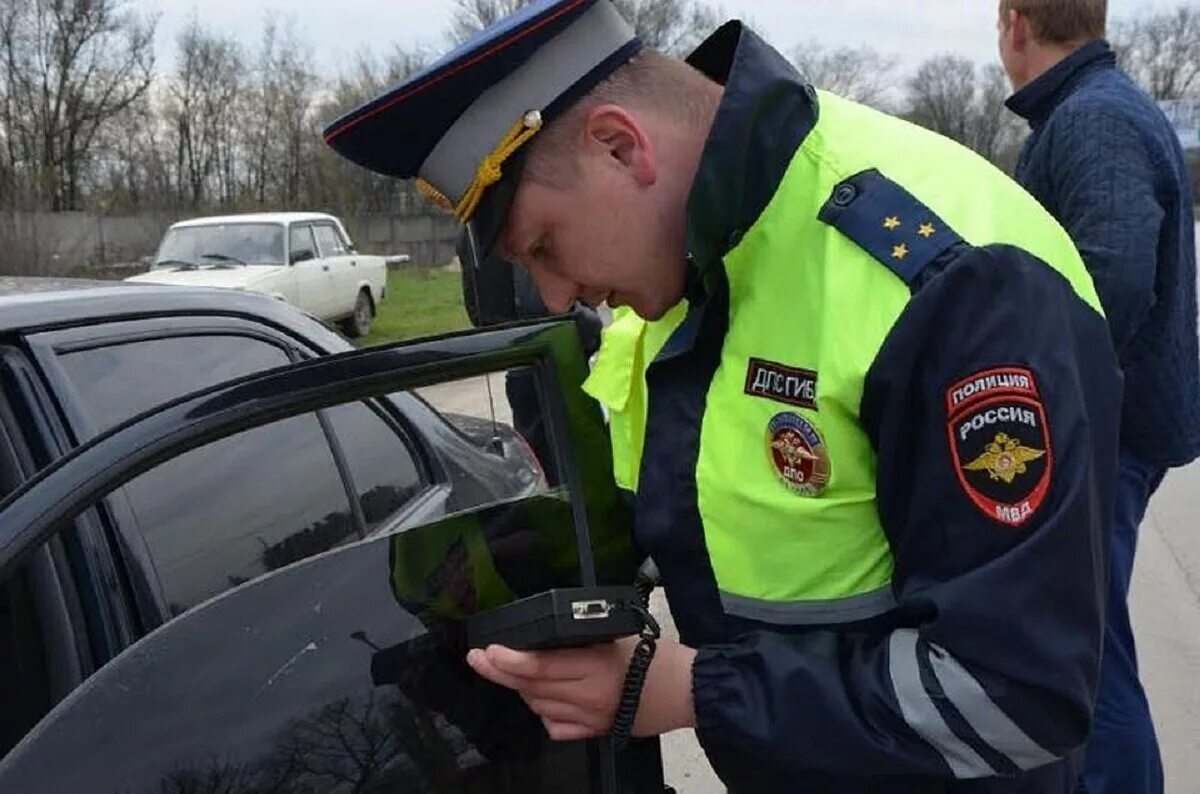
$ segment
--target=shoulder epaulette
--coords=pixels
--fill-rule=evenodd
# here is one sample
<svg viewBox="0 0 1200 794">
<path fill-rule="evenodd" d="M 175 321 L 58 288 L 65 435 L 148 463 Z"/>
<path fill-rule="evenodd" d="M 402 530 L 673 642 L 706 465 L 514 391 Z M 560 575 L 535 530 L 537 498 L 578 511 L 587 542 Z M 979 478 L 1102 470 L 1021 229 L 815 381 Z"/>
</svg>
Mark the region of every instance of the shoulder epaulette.
<svg viewBox="0 0 1200 794">
<path fill-rule="evenodd" d="M 887 267 L 908 284 L 912 284 L 922 271 L 942 253 L 964 241 L 954 230 L 923 203 L 898 184 L 873 169 L 855 175 L 839 183 L 819 213 L 819 219 L 837 229 Z"/>
</svg>

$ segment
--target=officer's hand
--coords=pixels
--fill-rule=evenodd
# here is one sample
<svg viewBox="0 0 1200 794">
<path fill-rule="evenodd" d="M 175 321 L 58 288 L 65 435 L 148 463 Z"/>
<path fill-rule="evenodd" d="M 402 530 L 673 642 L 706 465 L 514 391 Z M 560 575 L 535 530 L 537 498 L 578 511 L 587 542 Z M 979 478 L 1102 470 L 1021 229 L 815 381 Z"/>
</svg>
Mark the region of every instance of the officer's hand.
<svg viewBox="0 0 1200 794">
<path fill-rule="evenodd" d="M 468 654 L 468 662 L 480 675 L 496 684 L 515 690 L 542 720 L 550 737 L 555 740 L 570 741 L 605 735 L 610 731 L 636 637 L 586 648 L 549 651 L 517 651 L 499 646 L 489 647 L 486 651 L 474 650 Z M 634 736 L 651 736 L 694 725 L 691 691 L 691 670 L 695 650 L 662 639 L 648 674 L 633 729 Z"/>
</svg>

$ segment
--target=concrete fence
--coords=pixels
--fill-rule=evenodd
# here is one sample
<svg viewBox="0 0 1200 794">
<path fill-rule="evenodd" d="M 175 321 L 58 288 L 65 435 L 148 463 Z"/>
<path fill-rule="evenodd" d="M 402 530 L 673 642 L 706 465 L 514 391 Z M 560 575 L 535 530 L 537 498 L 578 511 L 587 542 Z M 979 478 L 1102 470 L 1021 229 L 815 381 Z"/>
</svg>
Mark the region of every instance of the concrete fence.
<svg viewBox="0 0 1200 794">
<path fill-rule="evenodd" d="M 173 222 L 196 216 L 190 213 L 149 211 L 131 215 L 105 215 L 81 212 L 53 213 L 0 212 L 0 274 L 55 275 L 117 272 L 141 269 L 143 258 L 153 256 L 165 231 Z M 445 265 L 454 257 L 457 223 L 450 215 L 395 216 L 383 214 L 341 216 L 358 250 L 366 254 L 408 254 L 410 267 Z"/>
<path fill-rule="evenodd" d="M 359 250 L 365 253 L 389 254 L 407 254 L 410 258 L 409 264 L 415 266 L 438 266 L 446 264 L 455 256 L 455 245 L 458 234 L 458 223 L 451 214 L 415 216 L 370 215 L 360 216 L 344 216 L 343 220 Z"/>
</svg>

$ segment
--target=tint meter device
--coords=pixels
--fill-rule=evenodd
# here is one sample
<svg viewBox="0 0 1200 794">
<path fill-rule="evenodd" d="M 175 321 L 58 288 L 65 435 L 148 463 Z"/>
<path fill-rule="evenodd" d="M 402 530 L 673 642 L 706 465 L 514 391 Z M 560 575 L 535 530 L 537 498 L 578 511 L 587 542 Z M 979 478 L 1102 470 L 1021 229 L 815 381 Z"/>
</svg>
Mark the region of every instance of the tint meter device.
<svg viewBox="0 0 1200 794">
<path fill-rule="evenodd" d="M 587 646 L 639 634 L 644 624 L 640 614 L 631 606 L 639 603 L 638 590 L 632 586 L 594 586 L 549 590 L 470 617 L 466 621 L 468 647 L 482 648 L 495 644 L 521 650 L 532 650 Z"/>
</svg>

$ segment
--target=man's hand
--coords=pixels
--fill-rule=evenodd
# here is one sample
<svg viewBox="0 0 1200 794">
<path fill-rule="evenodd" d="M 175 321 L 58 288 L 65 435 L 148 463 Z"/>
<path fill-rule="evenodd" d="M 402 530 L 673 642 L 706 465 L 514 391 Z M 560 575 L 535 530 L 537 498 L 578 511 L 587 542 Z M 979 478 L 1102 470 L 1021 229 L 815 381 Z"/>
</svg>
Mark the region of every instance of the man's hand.
<svg viewBox="0 0 1200 794">
<path fill-rule="evenodd" d="M 472 650 L 466 660 L 476 672 L 494 683 L 517 691 L 534 713 L 541 717 L 551 738 L 560 741 L 580 740 L 605 735 L 610 731 L 628 666 L 637 638 L 626 638 L 615 642 L 577 649 L 525 652 L 492 645 L 486 651 Z M 691 689 L 694 650 L 670 641 L 660 640 L 644 686 L 633 730 L 634 736 L 651 736 L 694 725 Z"/>
</svg>

